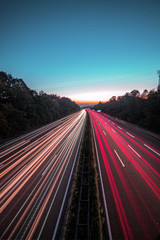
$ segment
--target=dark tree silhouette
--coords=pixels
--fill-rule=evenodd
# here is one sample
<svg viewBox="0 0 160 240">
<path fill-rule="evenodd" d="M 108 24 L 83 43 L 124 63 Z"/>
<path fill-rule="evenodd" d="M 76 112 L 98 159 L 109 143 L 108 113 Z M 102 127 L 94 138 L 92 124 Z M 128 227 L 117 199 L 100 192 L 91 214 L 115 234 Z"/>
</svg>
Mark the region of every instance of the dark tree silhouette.
<svg viewBox="0 0 160 240">
<path fill-rule="evenodd" d="M 68 98 L 63 97 L 63 98 L 53 94 L 49 95 L 42 91 L 38 93 L 36 91 L 29 89 L 23 80 L 17 78 L 13 78 L 11 74 L 8 74 L 4 72 L 0 72 L 0 139 L 4 138 L 9 137 L 31 128 L 37 127 L 50 122 L 55 121 L 55 120 L 80 110 L 79 106 Z"/>
<path fill-rule="evenodd" d="M 156 90 L 158 91 L 152 90 L 149 92 L 145 89 L 141 95 L 140 94 L 138 90 L 134 90 L 129 93 L 127 93 L 123 96 L 119 96 L 116 101 L 115 95 L 112 97 L 109 102 L 103 103 L 105 104 L 100 103 L 94 106 L 95 110 L 99 109 L 103 112 L 108 114 L 119 118 L 136 124 L 140 126 L 160 134 L 160 90 Z"/>
</svg>

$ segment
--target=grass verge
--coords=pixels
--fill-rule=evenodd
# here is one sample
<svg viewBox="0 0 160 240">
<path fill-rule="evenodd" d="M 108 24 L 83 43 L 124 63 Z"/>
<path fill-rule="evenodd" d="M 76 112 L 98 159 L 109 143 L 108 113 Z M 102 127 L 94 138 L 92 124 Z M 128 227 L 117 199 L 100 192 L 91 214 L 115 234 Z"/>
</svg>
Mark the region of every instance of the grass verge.
<svg viewBox="0 0 160 240">
<path fill-rule="evenodd" d="M 91 130 L 91 126 L 90 119 L 88 113 L 87 114 L 87 118 L 83 140 L 76 172 L 75 182 L 73 188 L 70 201 L 69 206 L 68 212 L 66 220 L 66 223 L 63 240 L 75 239 L 76 228 L 78 212 L 79 201 L 80 197 L 81 181 L 83 162 L 84 154 L 87 159 L 88 159 L 88 163 L 89 169 L 88 168 L 89 178 L 89 239 L 93 239 L 100 240 L 102 239 L 102 231 L 100 213 L 100 205 L 98 189 L 96 163 L 94 156 L 93 149 L 93 142 Z"/>
</svg>

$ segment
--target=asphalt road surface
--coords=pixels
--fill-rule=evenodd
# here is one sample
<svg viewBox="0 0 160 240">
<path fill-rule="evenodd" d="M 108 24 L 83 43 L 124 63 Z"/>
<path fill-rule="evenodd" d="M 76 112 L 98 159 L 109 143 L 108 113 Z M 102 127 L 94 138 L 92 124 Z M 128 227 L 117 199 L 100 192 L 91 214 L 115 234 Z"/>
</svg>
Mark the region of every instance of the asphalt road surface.
<svg viewBox="0 0 160 240">
<path fill-rule="evenodd" d="M 59 120 L 44 127 L 4 144 L 0 146 L 0 153 L 1 161 L 0 165 L 1 173 L 1 202 L 0 233 L 1 239 L 57 239 L 57 231 L 60 226 L 61 219 L 63 218 L 63 212 L 68 192 L 77 161 L 78 152 L 82 138 L 86 116 L 86 112 L 84 110 Z"/>
<path fill-rule="evenodd" d="M 155 239 L 160 235 L 160 140 L 150 136 L 133 125 L 109 116 L 108 115 L 88 110 L 92 123 L 92 129 L 93 133 L 95 150 L 97 159 L 102 198 L 103 200 L 105 216 L 106 235 L 110 239 L 134 239 L 138 240 Z"/>
</svg>

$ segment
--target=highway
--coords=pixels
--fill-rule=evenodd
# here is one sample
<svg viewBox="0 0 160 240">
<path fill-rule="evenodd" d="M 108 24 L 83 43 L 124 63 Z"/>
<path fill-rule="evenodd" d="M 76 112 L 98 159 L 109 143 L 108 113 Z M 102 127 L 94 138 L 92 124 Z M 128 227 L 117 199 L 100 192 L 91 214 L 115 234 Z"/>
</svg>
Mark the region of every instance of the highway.
<svg viewBox="0 0 160 240">
<path fill-rule="evenodd" d="M 88 110 L 91 121 L 96 157 L 98 167 L 100 190 L 101 188 L 100 194 L 103 204 L 105 219 L 105 225 L 104 229 L 107 239 L 129 239 L 144 240 L 148 239 L 155 240 L 160 234 L 160 140 L 148 135 L 135 126 L 107 115 L 103 113 L 99 113 L 95 111 Z"/>
<path fill-rule="evenodd" d="M 63 216 L 65 207 L 73 178 L 74 171 L 76 166 L 81 142 L 86 119 L 86 112 L 84 110 L 47 125 L 46 126 L 31 132 L 0 146 L 0 155 L 1 161 L 0 165 L 1 173 L 1 204 L 0 233 L 1 239 L 55 239 L 59 238 L 59 227 L 63 221 Z"/>
</svg>

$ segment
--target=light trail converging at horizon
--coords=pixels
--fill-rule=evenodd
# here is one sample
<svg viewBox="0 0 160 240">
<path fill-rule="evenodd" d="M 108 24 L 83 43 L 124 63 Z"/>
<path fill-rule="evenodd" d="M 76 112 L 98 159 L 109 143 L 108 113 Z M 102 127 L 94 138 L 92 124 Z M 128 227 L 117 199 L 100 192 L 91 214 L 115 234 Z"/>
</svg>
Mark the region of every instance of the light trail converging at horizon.
<svg viewBox="0 0 160 240">
<path fill-rule="evenodd" d="M 60 221 L 60 213 L 63 209 L 62 204 L 65 200 L 70 184 L 71 179 L 77 162 L 77 158 L 83 133 L 86 116 L 86 112 L 84 110 L 57 121 L 22 137 L 14 142 L 13 140 L 10 145 L 2 146 L 1 156 L 2 160 L 1 165 L 1 231 L 1 238 L 4 239 L 8 238 L 9 239 L 28 239 L 51 238 L 56 235 L 58 227 L 58 221 Z M 50 225 L 50 220 L 52 223 L 52 228 Z"/>
<path fill-rule="evenodd" d="M 59 120 L 18 138 L 1 146 L 1 174 L 1 206 L 0 210 L 1 214 L 1 225 L 0 234 L 2 239 L 56 239 L 59 226 L 62 221 L 61 217 L 67 200 L 68 191 L 72 184 L 70 184 L 76 165 L 86 119 L 86 112 L 84 110 Z M 126 123 L 108 115 L 87 110 L 90 116 L 95 150 L 103 199 L 106 225 L 106 234 L 108 234 L 110 239 L 156 239 L 160 233 L 160 161 L 159 140 L 154 139 L 137 129 L 131 124 Z"/>
<path fill-rule="evenodd" d="M 153 140 L 139 131 L 131 125 L 124 126 L 126 125 L 117 119 L 107 115 L 88 110 L 92 124 L 92 128 L 99 172 L 100 176 L 103 199 L 108 230 L 109 239 L 156 239 L 160 233 L 160 174 L 160 152 L 158 148 L 159 140 Z"/>
</svg>

